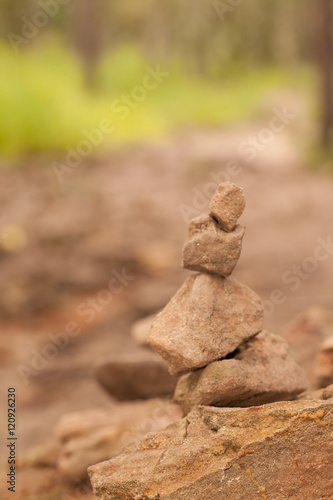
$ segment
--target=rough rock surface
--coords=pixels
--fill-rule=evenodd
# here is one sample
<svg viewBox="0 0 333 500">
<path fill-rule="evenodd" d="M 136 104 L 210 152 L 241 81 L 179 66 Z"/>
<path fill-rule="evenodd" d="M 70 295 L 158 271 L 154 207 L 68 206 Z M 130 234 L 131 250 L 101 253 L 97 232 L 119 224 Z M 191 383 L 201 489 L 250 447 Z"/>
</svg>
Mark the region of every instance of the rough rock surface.
<svg viewBox="0 0 333 500">
<path fill-rule="evenodd" d="M 234 354 L 232 358 L 214 362 L 205 368 L 184 375 L 180 378 L 175 391 L 174 401 L 182 406 L 185 414 L 198 405 L 226 406 L 241 407 L 292 399 L 307 388 L 307 384 L 302 370 L 296 363 L 289 353 L 287 344 L 281 337 L 263 331 L 256 337 L 240 347 Z"/>
<path fill-rule="evenodd" d="M 325 401 L 303 401 L 281 402 L 250 408 L 227 408 L 197 407 L 187 417 L 158 433 L 151 435 L 124 450 L 122 454 L 111 460 L 91 467 L 89 473 L 95 494 L 99 500 L 131 500 L 135 499 L 156 500 L 228 500 L 232 499 L 243 500 L 304 500 L 333 499 L 332 429 L 333 421 L 333 399 Z"/>
<path fill-rule="evenodd" d="M 212 218 L 208 215 L 202 215 L 190 221 L 188 239 L 183 248 L 183 267 L 193 271 L 214 273 L 226 277 L 231 274 L 238 261 L 241 251 L 243 238 L 245 230 L 244 226 L 238 225 L 232 232 L 228 233 L 220 229 Z"/>
<path fill-rule="evenodd" d="M 97 409 L 74 413 L 63 416 L 56 430 L 56 436 L 60 445 L 60 449 L 57 461 L 57 470 L 62 476 L 71 481 L 75 482 L 86 476 L 88 466 L 107 459 L 118 454 L 123 447 L 143 437 L 149 432 L 155 432 L 180 419 L 182 415 L 181 409 L 176 405 L 166 401 L 156 399 L 143 402 L 127 403 L 116 405 L 110 409 Z"/>
<path fill-rule="evenodd" d="M 210 203 L 210 215 L 215 218 L 222 229 L 228 232 L 233 230 L 239 218 L 242 214 L 245 208 L 245 199 L 243 191 L 241 188 L 229 182 L 226 182 L 219 185 L 216 193 L 213 197 Z"/>
<path fill-rule="evenodd" d="M 147 399 L 162 396 L 172 395 L 178 379 L 169 373 L 167 364 L 155 353 L 149 349 L 134 351 L 131 355 L 126 355 L 119 356 L 101 364 L 96 371 L 96 375 L 99 382 L 108 393 L 120 401 L 124 401 L 140 399 Z"/>
<path fill-rule="evenodd" d="M 149 342 L 152 348 L 162 356 L 168 364 L 170 373 L 175 375 L 206 366 L 210 363 L 224 357 L 233 351 L 244 341 L 259 333 L 263 328 L 263 309 L 261 300 L 253 291 L 235 280 L 210 274 L 195 274 L 187 279 L 184 284 L 156 319 L 152 326 Z"/>
<path fill-rule="evenodd" d="M 143 346 L 147 346 L 151 327 L 155 319 L 156 319 L 157 313 L 152 314 L 141 319 L 134 322 L 131 328 L 131 335 L 133 339 L 138 345 Z"/>
</svg>

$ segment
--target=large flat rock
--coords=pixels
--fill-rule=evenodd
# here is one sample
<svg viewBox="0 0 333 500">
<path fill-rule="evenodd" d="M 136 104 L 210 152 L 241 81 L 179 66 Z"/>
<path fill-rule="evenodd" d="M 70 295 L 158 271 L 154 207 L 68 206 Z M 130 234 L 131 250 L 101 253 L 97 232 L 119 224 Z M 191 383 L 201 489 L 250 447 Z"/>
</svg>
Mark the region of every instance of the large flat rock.
<svg viewBox="0 0 333 500">
<path fill-rule="evenodd" d="M 224 357 L 235 350 L 241 343 L 259 333 L 263 328 L 263 307 L 260 298 L 251 290 L 244 285 L 235 280 L 211 274 L 199 274 L 190 276 L 164 309 L 160 312 L 152 326 L 149 341 L 152 348 L 163 357 L 168 364 L 171 375 L 176 375 L 207 366 L 210 363 Z"/>
<path fill-rule="evenodd" d="M 89 472 L 95 495 L 101 500 L 245 500 L 305 500 L 331 500 L 333 496 L 333 444 L 332 440 L 333 408 L 333 399 L 321 400 L 305 400 L 275 403 L 251 408 L 228 408 L 198 407 L 182 420 L 155 434 L 148 435 L 140 442 L 130 446 L 120 455 L 106 462 L 90 467 Z"/>
</svg>

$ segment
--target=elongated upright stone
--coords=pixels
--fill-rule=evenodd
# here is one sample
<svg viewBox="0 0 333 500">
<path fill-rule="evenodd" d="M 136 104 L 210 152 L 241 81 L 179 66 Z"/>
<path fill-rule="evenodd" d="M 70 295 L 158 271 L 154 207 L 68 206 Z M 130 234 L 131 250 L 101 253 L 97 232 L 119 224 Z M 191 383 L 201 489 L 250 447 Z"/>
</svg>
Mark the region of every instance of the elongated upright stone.
<svg viewBox="0 0 333 500">
<path fill-rule="evenodd" d="M 245 197 L 242 189 L 234 184 L 227 182 L 219 185 L 216 193 L 213 197 L 210 203 L 210 215 L 216 219 L 221 228 L 228 232 L 232 231 L 245 208 Z"/>
<path fill-rule="evenodd" d="M 312 400 L 280 402 L 249 408 L 217 408 L 201 406 L 196 408 L 185 418 L 163 430 L 148 436 L 123 450 L 121 454 L 106 462 L 90 467 L 89 473 L 94 493 L 99 500 L 284 500 L 332 500 L 333 494 L 332 428 L 333 424 L 333 399 L 322 400 Z"/>
</svg>

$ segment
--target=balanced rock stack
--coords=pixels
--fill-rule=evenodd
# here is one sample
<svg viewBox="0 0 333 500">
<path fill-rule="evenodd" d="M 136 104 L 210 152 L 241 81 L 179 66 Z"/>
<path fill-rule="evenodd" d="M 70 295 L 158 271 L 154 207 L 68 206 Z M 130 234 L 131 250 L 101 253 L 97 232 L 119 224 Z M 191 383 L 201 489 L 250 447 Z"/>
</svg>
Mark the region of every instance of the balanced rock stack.
<svg viewBox="0 0 333 500">
<path fill-rule="evenodd" d="M 301 369 L 289 354 L 286 343 L 280 337 L 263 331 L 263 307 L 260 298 L 251 290 L 239 282 L 228 277 L 232 272 L 239 259 L 245 227 L 236 223 L 246 207 L 243 190 L 232 183 L 222 183 L 210 202 L 210 214 L 200 216 L 192 220 L 189 226 L 189 234 L 183 250 L 183 267 L 198 272 L 188 278 L 166 307 L 161 311 L 152 325 L 149 341 L 152 348 L 161 355 L 168 364 L 170 373 L 180 377 L 175 390 L 174 400 L 183 407 L 185 415 L 196 405 L 217 406 L 250 406 L 282 400 L 292 399 L 306 388 L 306 383 Z"/>
</svg>

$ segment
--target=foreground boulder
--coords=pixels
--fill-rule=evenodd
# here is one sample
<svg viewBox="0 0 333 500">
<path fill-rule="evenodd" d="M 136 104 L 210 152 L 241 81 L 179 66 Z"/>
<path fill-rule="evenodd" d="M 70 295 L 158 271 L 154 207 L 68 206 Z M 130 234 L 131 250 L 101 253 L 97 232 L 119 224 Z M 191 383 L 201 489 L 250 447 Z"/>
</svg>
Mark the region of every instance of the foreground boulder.
<svg viewBox="0 0 333 500">
<path fill-rule="evenodd" d="M 333 422 L 333 399 L 324 400 L 304 400 L 289 402 L 279 402 L 251 408 L 229 408 L 197 407 L 184 419 L 155 434 L 150 434 L 140 442 L 130 446 L 120 455 L 106 462 L 90 467 L 89 472 L 95 495 L 101 500 L 248 500 L 289 500 L 331 500 L 333 496 L 332 426 Z"/>
<path fill-rule="evenodd" d="M 212 363 L 203 369 L 183 375 L 179 380 L 175 392 L 174 401 L 181 405 L 186 415 L 194 407 L 199 405 L 222 406 L 250 406 L 277 401 L 294 399 L 294 397 L 306 389 L 307 383 L 302 370 L 292 357 L 285 341 L 279 336 L 267 332 L 263 332 L 254 338 L 238 348 L 231 359 L 226 359 Z"/>
</svg>

